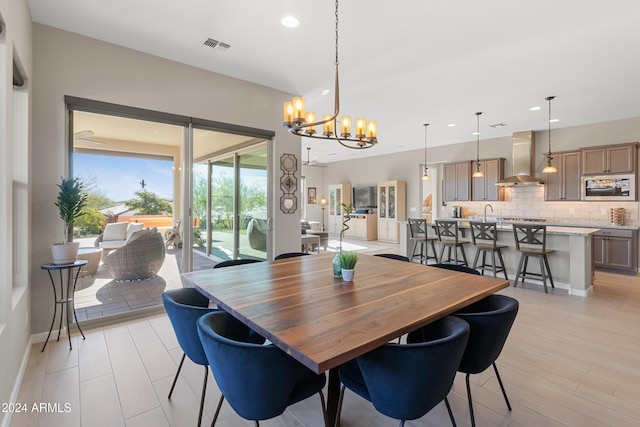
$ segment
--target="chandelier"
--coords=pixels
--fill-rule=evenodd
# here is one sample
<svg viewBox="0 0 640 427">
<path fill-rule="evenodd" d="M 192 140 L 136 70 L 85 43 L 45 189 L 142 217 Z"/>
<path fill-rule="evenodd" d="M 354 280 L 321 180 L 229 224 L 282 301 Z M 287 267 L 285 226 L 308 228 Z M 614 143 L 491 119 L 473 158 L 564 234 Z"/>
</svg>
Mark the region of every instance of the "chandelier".
<svg viewBox="0 0 640 427">
<path fill-rule="evenodd" d="M 370 148 L 377 144 L 377 123 L 373 121 L 367 121 L 363 118 L 356 118 L 355 123 L 355 134 L 351 134 L 351 118 L 343 115 L 338 121 L 339 107 L 339 84 L 338 27 L 339 22 L 338 13 L 338 0 L 335 1 L 335 76 L 334 99 L 334 110 L 333 115 L 324 115 L 322 120 L 317 120 L 315 113 L 311 112 L 306 113 L 304 97 L 296 97 L 284 103 L 284 113 L 283 124 L 290 133 L 303 137 L 335 140 L 347 148 L 360 149 Z M 318 133 L 318 128 L 322 124 L 322 134 Z"/>
</svg>

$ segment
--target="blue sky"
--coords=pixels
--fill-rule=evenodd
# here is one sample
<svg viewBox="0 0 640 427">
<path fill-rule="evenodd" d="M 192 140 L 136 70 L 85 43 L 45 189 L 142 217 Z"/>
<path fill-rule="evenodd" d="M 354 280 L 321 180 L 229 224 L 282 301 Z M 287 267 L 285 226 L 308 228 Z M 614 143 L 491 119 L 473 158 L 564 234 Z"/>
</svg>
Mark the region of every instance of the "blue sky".
<svg viewBox="0 0 640 427">
<path fill-rule="evenodd" d="M 146 159 L 74 153 L 74 176 L 81 178 L 86 182 L 94 182 L 103 191 L 105 196 L 116 202 L 132 199 L 135 192 L 141 189 L 140 181 L 144 180 L 146 185 L 145 189 L 154 193 L 163 198 L 172 199 L 173 162 L 165 160 Z"/>
</svg>

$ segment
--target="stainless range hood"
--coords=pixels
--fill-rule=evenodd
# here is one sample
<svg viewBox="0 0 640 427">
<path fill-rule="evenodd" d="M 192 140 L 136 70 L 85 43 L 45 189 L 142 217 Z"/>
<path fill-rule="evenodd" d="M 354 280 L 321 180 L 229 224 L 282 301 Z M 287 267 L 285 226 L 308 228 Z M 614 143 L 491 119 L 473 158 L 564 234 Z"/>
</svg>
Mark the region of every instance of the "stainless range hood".
<svg viewBox="0 0 640 427">
<path fill-rule="evenodd" d="M 535 147 L 535 136 L 533 131 L 523 131 L 512 134 L 512 152 L 513 158 L 512 162 L 513 168 L 513 175 L 498 182 L 496 186 L 501 187 L 524 186 L 537 186 L 544 185 L 544 180 L 533 176 L 534 170 L 534 162 L 533 162 Z"/>
</svg>

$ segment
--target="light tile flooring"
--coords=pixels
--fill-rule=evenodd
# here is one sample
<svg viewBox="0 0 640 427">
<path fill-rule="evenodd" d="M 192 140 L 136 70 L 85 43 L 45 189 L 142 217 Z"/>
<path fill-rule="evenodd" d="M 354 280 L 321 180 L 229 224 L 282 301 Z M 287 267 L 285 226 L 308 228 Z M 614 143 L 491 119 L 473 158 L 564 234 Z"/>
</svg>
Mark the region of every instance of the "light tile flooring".
<svg viewBox="0 0 640 427">
<path fill-rule="evenodd" d="M 520 300 L 520 311 L 498 364 L 513 407 L 512 413 L 507 410 L 492 370 L 471 377 L 477 426 L 639 426 L 640 419 L 640 278 L 598 273 L 593 294 L 586 298 L 573 297 L 561 292 L 544 294 L 539 286 L 511 287 L 501 291 Z M 66 340 L 50 342 L 45 352 L 41 354 L 39 344 L 34 345 L 19 396 L 20 403 L 59 403 L 63 412 L 14 414 L 11 426 L 193 426 L 196 422 L 203 368 L 187 361 L 171 402 L 166 397 L 181 354 L 167 316 L 157 315 L 144 319 L 88 331 L 85 342 L 74 335 L 74 351 L 69 351 Z M 378 414 L 370 404 L 347 391 L 342 420 L 342 426 L 396 426 L 397 422 Z M 318 398 L 311 398 L 290 408 L 284 415 L 263 423 L 267 426 L 322 426 Z M 449 398 L 459 426 L 470 426 L 463 376 L 459 374 Z M 450 426 L 444 405 L 440 404 L 421 419 L 407 422 L 407 426 Z M 210 379 L 203 426 L 210 423 L 219 394 L 214 381 Z M 241 419 L 225 404 L 219 426 L 252 425 Z M 65 403 L 70 403 L 70 411 L 64 412 Z"/>
</svg>

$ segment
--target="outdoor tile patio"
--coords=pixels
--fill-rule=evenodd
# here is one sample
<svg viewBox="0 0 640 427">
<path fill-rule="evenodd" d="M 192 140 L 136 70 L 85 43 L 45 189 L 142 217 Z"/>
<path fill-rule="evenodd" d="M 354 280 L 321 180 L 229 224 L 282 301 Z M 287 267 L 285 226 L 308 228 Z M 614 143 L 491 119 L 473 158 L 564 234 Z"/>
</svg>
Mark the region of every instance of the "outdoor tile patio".
<svg viewBox="0 0 640 427">
<path fill-rule="evenodd" d="M 158 275 L 153 278 L 144 280 L 117 282 L 112 279 L 105 265 L 101 263 L 95 275 L 79 278 L 76 286 L 75 299 L 75 306 L 77 317 L 80 322 L 101 317 L 125 313 L 139 309 L 161 305 L 161 296 L 164 291 L 182 287 L 182 282 L 180 277 L 182 262 L 182 249 L 171 247 L 166 252 L 166 257 Z M 378 242 L 353 241 L 343 240 L 343 249 L 361 252 L 368 252 L 397 251 L 398 245 L 382 244 Z M 217 263 L 223 259 L 215 256 L 208 257 L 198 250 L 194 250 L 193 255 L 194 271 L 212 268 Z M 82 247 L 92 247 L 94 238 L 79 239 Z M 330 239 L 328 251 L 334 251 L 339 244 L 338 239 Z M 223 252 L 219 255 L 229 258 Z"/>
</svg>

